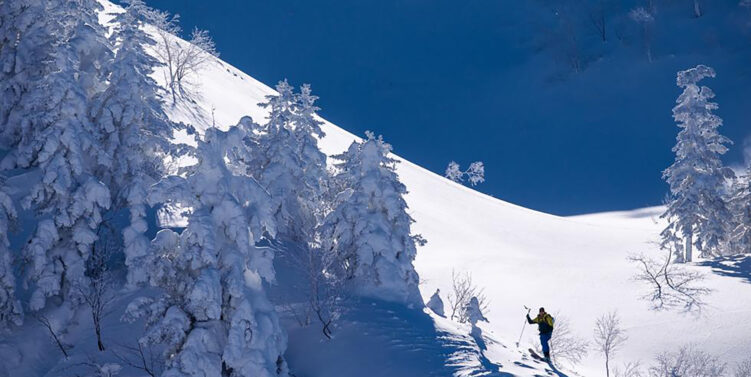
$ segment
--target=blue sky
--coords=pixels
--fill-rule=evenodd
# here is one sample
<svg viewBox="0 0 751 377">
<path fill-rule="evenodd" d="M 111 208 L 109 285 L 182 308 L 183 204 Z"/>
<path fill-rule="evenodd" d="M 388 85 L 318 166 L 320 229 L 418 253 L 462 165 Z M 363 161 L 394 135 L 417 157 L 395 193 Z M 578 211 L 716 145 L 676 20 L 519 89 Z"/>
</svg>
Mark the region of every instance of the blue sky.
<svg viewBox="0 0 751 377">
<path fill-rule="evenodd" d="M 680 19 L 657 31 L 654 43 L 656 62 L 647 64 L 638 47 L 637 29 L 627 29 L 622 48 L 610 41 L 609 53 L 576 75 L 560 75 L 563 67 L 545 43 L 549 14 L 535 2 L 420 0 L 307 1 L 303 0 L 237 1 L 149 0 L 150 6 L 180 14 L 184 30 L 196 26 L 210 31 L 224 60 L 270 86 L 286 77 L 295 85 L 309 82 L 320 99 L 321 116 L 360 136 L 368 129 L 383 135 L 397 154 L 440 174 L 451 159 L 465 166 L 476 160 L 485 161 L 487 181 L 476 188 L 480 191 L 526 207 L 562 215 L 634 208 L 659 204 L 667 188 L 659 175 L 672 161 L 671 150 L 677 130 L 669 112 L 680 90 L 675 85 L 675 71 L 700 63 L 712 65 L 718 70 L 718 78 L 705 83 L 716 91 L 726 125 L 720 130 L 736 142 L 727 157 L 729 163 L 741 162 L 743 141 L 751 127 L 745 120 L 751 107 L 749 99 L 748 41 L 740 34 L 696 46 L 682 43 L 681 28 L 693 28 L 709 35 L 727 32 L 721 9 L 709 9 L 709 15 L 700 20 Z"/>
</svg>

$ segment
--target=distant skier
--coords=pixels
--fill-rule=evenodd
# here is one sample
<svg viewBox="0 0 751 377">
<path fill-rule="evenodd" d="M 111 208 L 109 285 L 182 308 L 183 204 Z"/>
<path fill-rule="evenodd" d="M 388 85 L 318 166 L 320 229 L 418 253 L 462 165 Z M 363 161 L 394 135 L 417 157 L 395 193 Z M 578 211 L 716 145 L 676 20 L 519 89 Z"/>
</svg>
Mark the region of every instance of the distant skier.
<svg viewBox="0 0 751 377">
<path fill-rule="evenodd" d="M 549 314 L 545 312 L 545 309 L 541 307 L 538 315 L 535 319 L 531 319 L 527 313 L 526 318 L 529 324 L 538 324 L 539 335 L 542 348 L 545 359 L 549 361 L 550 359 L 550 351 L 549 342 L 552 336 L 553 329 L 554 325 L 554 321 L 553 317 Z"/>
</svg>

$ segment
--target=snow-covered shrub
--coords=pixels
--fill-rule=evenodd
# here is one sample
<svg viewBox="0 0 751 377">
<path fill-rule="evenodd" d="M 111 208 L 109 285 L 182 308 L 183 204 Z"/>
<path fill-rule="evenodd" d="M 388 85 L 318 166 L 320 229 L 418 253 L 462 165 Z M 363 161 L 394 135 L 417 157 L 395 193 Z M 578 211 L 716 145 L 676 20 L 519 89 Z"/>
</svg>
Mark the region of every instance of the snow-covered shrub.
<svg viewBox="0 0 751 377">
<path fill-rule="evenodd" d="M 467 314 L 468 322 L 474 327 L 477 323 L 481 321 L 488 322 L 487 318 L 485 318 L 481 309 L 481 306 L 478 298 L 473 296 L 469 301 L 464 310 Z"/>
<path fill-rule="evenodd" d="M 428 302 L 426 306 L 435 313 L 441 317 L 445 317 L 444 303 L 440 295 L 440 289 L 437 289 L 435 293 L 431 297 Z"/>
<path fill-rule="evenodd" d="M 449 179 L 456 182 L 463 182 L 465 176 L 472 186 L 474 186 L 485 181 L 484 174 L 484 162 L 478 161 L 471 163 L 469 168 L 465 171 L 462 171 L 459 164 L 453 161 L 451 161 L 447 167 L 444 176 Z"/>
<path fill-rule="evenodd" d="M 127 310 L 125 320 L 147 317 L 147 330 L 142 342 L 164 344 L 167 367 L 164 376 L 203 375 L 220 375 L 229 370 L 233 376 L 270 376 L 287 373 L 282 356 L 287 343 L 273 306 L 265 296 L 264 281 L 274 281 L 273 256 L 269 250 L 253 246 L 259 241 L 274 234 L 274 225 L 267 193 L 250 177 L 233 174 L 228 165 L 232 159 L 247 155 L 243 131 L 236 127 L 224 132 L 210 128 L 200 140 L 194 156 L 199 160 L 186 177 L 168 176 L 155 185 L 148 199 L 150 203 L 178 204 L 191 209 L 187 220 L 188 226 L 180 233 L 167 229 L 161 230 L 152 242 L 147 265 L 151 285 L 162 289 L 164 294 L 156 299 L 144 298 L 134 301 Z"/>
<path fill-rule="evenodd" d="M 466 309 L 472 297 L 476 297 L 478 299 L 482 312 L 487 313 L 489 304 L 483 289 L 474 283 L 471 273 L 459 273 L 452 270 L 452 290 L 448 295 L 449 308 L 451 311 L 449 318 L 464 323 L 468 322 L 469 318 L 468 313 Z"/>
<path fill-rule="evenodd" d="M 678 249 L 679 244 L 685 247 L 685 253 L 677 255 L 679 261 L 692 261 L 692 245 L 695 243 L 703 258 L 717 253 L 726 236 L 728 224 L 732 223 L 731 215 L 723 197 L 725 181 L 734 175 L 731 169 L 724 167 L 720 158 L 727 150 L 726 144 L 731 141 L 717 132 L 717 128 L 722 124 L 722 119 L 711 112 L 719 107 L 710 100 L 716 95 L 710 88 L 697 85 L 703 78 L 715 76 L 715 71 L 709 67 L 700 65 L 677 74 L 677 85 L 684 90 L 676 101 L 677 105 L 673 109 L 673 116 L 681 130 L 677 137 L 677 143 L 673 150 L 676 155 L 674 163 L 663 172 L 663 177 L 670 186 L 670 195 L 666 210 L 662 217 L 668 219 L 669 225 L 662 233 L 663 247 Z"/>
<path fill-rule="evenodd" d="M 455 182 L 462 182 L 464 173 L 461 169 L 460 165 L 454 161 L 451 161 L 448 165 L 444 174 L 445 177 Z"/>
<path fill-rule="evenodd" d="M 672 377 L 676 376 L 695 377 L 720 377 L 725 375 L 726 369 L 726 365 L 720 361 L 717 357 L 699 349 L 694 345 L 684 345 L 676 351 L 668 351 L 658 354 L 653 365 L 649 370 L 650 377 Z"/>
<path fill-rule="evenodd" d="M 738 364 L 735 369 L 733 377 L 751 377 L 751 357 L 750 357 L 745 360 L 739 363 Z"/>
<path fill-rule="evenodd" d="M 349 285 L 358 295 L 423 306 L 418 287 L 418 276 L 413 265 L 416 252 L 416 244 L 423 242 L 422 237 L 411 235 L 411 225 L 414 221 L 407 212 L 407 205 L 403 197 L 407 188 L 400 182 L 395 170 L 396 160 L 390 157 L 391 146 L 368 131 L 366 141 L 352 143 L 346 152 L 334 157 L 339 161 L 336 165 L 338 172 L 335 179 L 340 180 L 347 189 L 339 194 L 338 204 L 326 218 L 321 228 L 321 235 L 324 253 L 330 253 L 336 264 L 331 272 L 349 280 Z"/>
</svg>

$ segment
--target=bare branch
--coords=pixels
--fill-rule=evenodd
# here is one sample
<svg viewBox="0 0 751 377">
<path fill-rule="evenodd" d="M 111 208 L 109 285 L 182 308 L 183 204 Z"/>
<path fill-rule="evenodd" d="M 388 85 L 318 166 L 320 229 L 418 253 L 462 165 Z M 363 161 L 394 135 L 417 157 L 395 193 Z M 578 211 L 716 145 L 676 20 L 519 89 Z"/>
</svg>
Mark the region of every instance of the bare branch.
<svg viewBox="0 0 751 377">
<path fill-rule="evenodd" d="M 32 316 L 47 329 L 51 337 L 54 341 L 65 357 L 66 358 L 70 357 L 67 351 L 67 347 L 62 341 L 58 335 L 53 325 L 47 317 L 41 314 L 37 313 Z"/>
<path fill-rule="evenodd" d="M 656 356 L 656 364 L 649 369 L 650 377 L 698 376 L 724 376 L 726 365 L 720 362 L 718 358 L 698 349 L 693 345 L 685 345 L 675 352 L 664 352 Z"/>
<path fill-rule="evenodd" d="M 589 343 L 584 339 L 576 337 L 572 332 L 569 326 L 568 318 L 555 313 L 555 328 L 549 343 L 551 352 L 551 356 L 554 362 L 567 362 L 573 365 L 577 364 L 588 354 Z M 541 346 L 537 344 L 536 349 L 541 354 Z"/>
<path fill-rule="evenodd" d="M 624 365 L 622 370 L 618 368 L 619 367 L 614 368 L 614 373 L 613 373 L 615 377 L 642 377 L 643 375 L 641 369 L 641 362 L 628 362 Z"/>
<path fill-rule="evenodd" d="M 641 254 L 629 256 L 629 260 L 637 264 L 639 271 L 634 277 L 635 280 L 646 283 L 649 287 L 649 292 L 642 297 L 650 302 L 654 310 L 681 308 L 686 312 L 700 312 L 706 304 L 703 298 L 711 293 L 710 289 L 700 284 L 705 278 L 704 274 L 697 271 L 691 271 L 688 267 L 671 263 L 671 256 L 669 251 L 664 257 L 664 261 L 660 262 Z"/>
<path fill-rule="evenodd" d="M 152 24 L 157 28 L 158 42 L 155 50 L 156 54 L 165 65 L 165 76 L 166 84 L 172 95 L 174 103 L 178 95 L 191 97 L 193 89 L 192 84 L 186 81 L 192 76 L 198 73 L 202 67 L 218 55 L 214 42 L 206 30 L 194 29 L 191 34 L 191 38 L 187 42 L 180 40 L 179 35 L 182 31 L 179 25 L 179 15 L 172 16 L 168 13 L 160 11 L 152 11 L 151 20 Z"/>
<path fill-rule="evenodd" d="M 113 355 L 122 363 L 136 369 L 141 370 L 148 374 L 149 376 L 154 377 L 161 375 L 160 363 L 159 363 L 151 345 L 145 346 L 139 342 L 138 342 L 136 347 L 121 345 L 118 346 L 123 350 L 123 354 L 115 350 L 112 351 Z"/>
<path fill-rule="evenodd" d="M 598 0 L 596 3 L 595 8 L 589 12 L 589 18 L 590 24 L 594 29 L 600 37 L 602 42 L 607 42 L 607 30 L 606 26 L 609 8 L 608 0 Z"/>
<path fill-rule="evenodd" d="M 606 376 L 610 377 L 610 361 L 617 351 L 625 342 L 628 338 L 620 325 L 620 320 L 616 311 L 614 311 L 603 315 L 597 319 L 594 331 L 594 341 L 599 352 L 603 354 L 605 358 Z"/>
<path fill-rule="evenodd" d="M 108 263 L 114 252 L 118 248 L 117 239 L 118 231 L 104 221 L 97 230 L 97 240 L 94 244 L 91 257 L 86 263 L 86 276 L 90 278 L 88 282 L 79 282 L 72 287 L 77 295 L 90 309 L 99 351 L 105 351 L 105 346 L 102 337 L 102 320 L 111 313 L 112 305 L 116 298 L 113 289 L 113 278 Z"/>
<path fill-rule="evenodd" d="M 303 278 L 301 284 L 297 287 L 304 295 L 306 302 L 301 305 L 289 305 L 288 308 L 293 314 L 300 326 L 306 326 L 317 320 L 320 324 L 322 333 L 326 338 L 331 339 L 334 325 L 346 310 L 344 303 L 346 299 L 345 281 L 343 276 L 332 272 L 337 258 L 325 254 L 321 249 L 309 246 L 303 246 L 299 248 L 285 250 L 284 257 Z"/>
<path fill-rule="evenodd" d="M 468 313 L 465 309 L 468 305 L 472 297 L 477 297 L 481 313 L 488 313 L 489 303 L 483 289 L 478 287 L 474 282 L 470 273 L 458 273 L 452 270 L 452 290 L 448 295 L 449 308 L 451 311 L 449 318 L 464 323 L 469 321 Z"/>
</svg>

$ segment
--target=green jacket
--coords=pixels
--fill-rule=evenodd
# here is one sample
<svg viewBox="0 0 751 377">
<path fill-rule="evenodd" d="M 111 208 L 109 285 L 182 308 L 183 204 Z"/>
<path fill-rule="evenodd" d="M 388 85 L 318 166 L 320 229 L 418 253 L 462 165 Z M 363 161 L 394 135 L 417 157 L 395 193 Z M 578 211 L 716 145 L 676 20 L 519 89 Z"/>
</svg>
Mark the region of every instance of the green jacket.
<svg viewBox="0 0 751 377">
<path fill-rule="evenodd" d="M 544 313 L 537 316 L 536 318 L 532 319 L 527 314 L 527 320 L 529 324 L 538 324 L 538 329 L 540 334 L 552 334 L 554 325 L 554 320 L 552 316 L 548 313 Z"/>
</svg>

